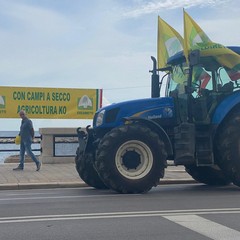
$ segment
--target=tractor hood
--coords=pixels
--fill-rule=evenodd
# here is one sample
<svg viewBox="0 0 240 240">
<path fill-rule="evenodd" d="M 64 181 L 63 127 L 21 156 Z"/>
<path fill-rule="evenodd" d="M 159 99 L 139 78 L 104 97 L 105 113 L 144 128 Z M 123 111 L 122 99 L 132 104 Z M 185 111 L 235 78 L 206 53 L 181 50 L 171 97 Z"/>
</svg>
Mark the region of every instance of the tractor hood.
<svg viewBox="0 0 240 240">
<path fill-rule="evenodd" d="M 105 128 L 112 128 L 123 124 L 123 118 L 127 117 L 142 118 L 155 121 L 159 121 L 173 118 L 175 114 L 174 111 L 174 102 L 172 98 L 168 97 L 162 98 L 151 98 L 128 101 L 123 102 L 109 105 L 98 110 L 94 116 L 93 125 L 94 128 L 98 127 Z"/>
</svg>

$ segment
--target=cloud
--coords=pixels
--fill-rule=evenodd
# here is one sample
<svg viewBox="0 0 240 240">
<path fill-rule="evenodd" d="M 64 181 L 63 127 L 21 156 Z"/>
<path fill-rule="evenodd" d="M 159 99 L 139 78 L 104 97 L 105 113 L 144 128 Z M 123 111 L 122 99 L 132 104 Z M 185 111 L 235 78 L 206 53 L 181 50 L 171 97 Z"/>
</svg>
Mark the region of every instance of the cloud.
<svg viewBox="0 0 240 240">
<path fill-rule="evenodd" d="M 50 84 L 52 78 L 59 78 L 58 74 L 64 78 L 66 73 L 71 71 L 72 68 L 77 69 L 79 66 L 80 50 L 80 46 L 84 40 L 81 36 L 85 29 L 80 21 L 77 21 L 71 16 L 48 6 L 28 4 L 23 1 L 2 1 L 0 4 L 0 17 L 2 23 L 0 29 L 0 49 L 1 53 L 0 64 L 1 85 L 9 84 L 18 85 L 34 84 L 38 83 L 42 85 L 46 82 Z"/>
<path fill-rule="evenodd" d="M 145 57 L 144 52 L 139 57 L 137 46 L 143 47 L 147 41 L 142 45 L 141 38 L 134 35 L 127 35 L 126 30 L 122 31 L 116 28 L 117 14 L 105 10 L 95 6 L 91 10 L 91 14 L 72 14 L 66 13 L 55 8 L 43 6 L 20 3 L 17 1 L 11 1 L 3 6 L 0 2 L 0 15 L 4 14 L 5 21 L 11 27 L 6 29 L 0 28 L 0 48 L 1 54 L 0 63 L 1 67 L 0 69 L 1 85 L 52 87 L 57 86 L 61 87 L 98 88 L 104 87 L 110 84 L 117 85 L 121 85 L 117 79 L 127 79 L 136 76 L 137 70 L 133 73 L 132 69 L 139 63 L 143 65 L 141 60 Z"/>
<path fill-rule="evenodd" d="M 193 0 L 166 0 L 158 1 L 160 0 L 156 0 L 154 1 L 141 1 L 138 5 L 138 6 L 133 9 L 126 10 L 123 16 L 128 18 L 137 17 L 148 14 L 157 13 L 163 11 L 180 8 L 187 8 L 185 9 L 192 7 L 204 7 L 211 6 L 213 7 L 217 5 L 225 4 L 231 0 Z"/>
<path fill-rule="evenodd" d="M 70 21 L 68 21 L 66 17 L 55 11 L 48 8 L 36 6 L 28 4 L 24 4 L 23 2 L 9 1 L 11 2 L 0 2 L 0 12 L 2 17 L 5 21 L 3 22 L 8 22 L 8 29 L 6 29 L 7 32 L 14 31 L 12 30 L 19 32 L 16 30 L 21 29 L 21 32 L 27 32 L 32 31 L 33 34 L 37 34 L 41 35 L 44 31 L 45 35 L 47 32 L 51 37 L 51 35 L 60 34 L 66 33 L 66 32 L 70 25 Z"/>
</svg>

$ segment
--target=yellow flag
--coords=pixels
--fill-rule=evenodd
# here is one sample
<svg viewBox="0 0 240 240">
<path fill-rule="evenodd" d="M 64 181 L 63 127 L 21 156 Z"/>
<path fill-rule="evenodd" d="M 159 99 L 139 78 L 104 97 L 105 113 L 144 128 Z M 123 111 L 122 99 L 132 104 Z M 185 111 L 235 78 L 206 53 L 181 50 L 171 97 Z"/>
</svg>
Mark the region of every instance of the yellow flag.
<svg viewBox="0 0 240 240">
<path fill-rule="evenodd" d="M 196 49 L 200 50 L 200 56 L 213 56 L 217 62 L 218 62 L 223 66 L 231 69 L 234 68 L 239 69 L 240 60 L 240 56 L 236 53 L 221 44 L 216 43 L 211 41 L 209 37 L 206 34 L 194 20 L 184 11 L 184 54 L 188 63 L 188 59 L 189 51 L 192 50 L 196 50 Z"/>
<path fill-rule="evenodd" d="M 188 50 L 192 49 L 200 44 L 205 44 L 213 42 L 209 39 L 209 38 L 195 21 L 184 11 L 184 50 L 185 48 Z"/>
<path fill-rule="evenodd" d="M 158 18 L 158 35 L 157 46 L 157 50 L 158 68 L 166 67 L 168 58 L 179 52 L 183 50 L 183 39 L 181 35 L 167 23 L 159 17 Z"/>
</svg>

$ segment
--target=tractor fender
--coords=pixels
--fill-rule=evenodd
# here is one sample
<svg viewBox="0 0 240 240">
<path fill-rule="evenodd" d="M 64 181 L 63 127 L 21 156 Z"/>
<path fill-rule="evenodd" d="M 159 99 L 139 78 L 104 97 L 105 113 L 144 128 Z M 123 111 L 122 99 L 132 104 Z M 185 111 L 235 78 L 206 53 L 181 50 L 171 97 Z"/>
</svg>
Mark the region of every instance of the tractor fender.
<svg viewBox="0 0 240 240">
<path fill-rule="evenodd" d="M 218 125 L 222 122 L 225 117 L 229 115 L 229 113 L 233 112 L 236 107 L 239 108 L 240 100 L 240 91 L 236 91 L 235 93 L 229 96 L 222 101 L 217 107 L 212 117 L 212 123 L 216 125 Z"/>
<path fill-rule="evenodd" d="M 135 117 L 125 117 L 127 118 L 123 118 L 125 124 L 133 123 L 136 122 L 141 123 L 146 126 L 150 128 L 152 131 L 156 132 L 164 143 L 165 145 L 168 156 L 172 156 L 173 154 L 173 149 L 171 141 L 168 135 L 164 129 L 152 120 Z"/>
</svg>

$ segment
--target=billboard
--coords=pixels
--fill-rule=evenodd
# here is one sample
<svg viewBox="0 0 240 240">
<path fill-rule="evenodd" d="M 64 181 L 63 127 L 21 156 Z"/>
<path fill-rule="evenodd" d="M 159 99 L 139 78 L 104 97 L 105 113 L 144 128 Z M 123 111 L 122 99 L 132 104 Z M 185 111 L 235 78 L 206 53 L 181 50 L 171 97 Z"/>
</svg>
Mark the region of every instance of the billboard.
<svg viewBox="0 0 240 240">
<path fill-rule="evenodd" d="M 41 119 L 92 119 L 97 109 L 101 107 L 102 103 L 102 89 L 85 89 L 63 88 L 42 88 L 20 87 L 0 87 L 0 118 L 19 118 L 18 114 L 20 110 L 24 110 L 30 118 Z"/>
</svg>

